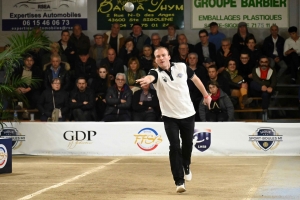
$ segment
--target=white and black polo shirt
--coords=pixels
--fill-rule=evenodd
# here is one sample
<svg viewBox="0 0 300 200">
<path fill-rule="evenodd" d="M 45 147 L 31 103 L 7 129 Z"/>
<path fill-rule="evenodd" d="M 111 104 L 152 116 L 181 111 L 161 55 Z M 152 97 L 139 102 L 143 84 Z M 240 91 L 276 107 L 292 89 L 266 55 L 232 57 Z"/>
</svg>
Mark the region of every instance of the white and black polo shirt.
<svg viewBox="0 0 300 200">
<path fill-rule="evenodd" d="M 170 71 L 163 70 L 159 67 L 156 69 L 152 69 L 149 71 L 149 75 L 155 76 L 155 80 L 153 81 L 153 85 L 157 92 L 158 97 L 161 110 L 163 116 L 171 117 L 172 118 L 181 119 L 189 117 L 195 114 L 195 110 L 194 109 L 193 104 L 190 98 L 189 89 L 187 83 L 187 78 L 191 79 L 194 75 L 194 71 L 188 67 L 187 67 L 185 63 L 171 63 Z"/>
</svg>

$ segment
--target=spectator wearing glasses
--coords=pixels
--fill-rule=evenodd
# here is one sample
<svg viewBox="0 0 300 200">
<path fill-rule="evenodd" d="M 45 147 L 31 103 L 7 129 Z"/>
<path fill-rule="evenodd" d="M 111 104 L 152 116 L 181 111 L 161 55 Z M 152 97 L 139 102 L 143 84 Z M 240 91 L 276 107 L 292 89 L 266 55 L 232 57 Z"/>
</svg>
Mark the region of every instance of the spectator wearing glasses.
<svg viewBox="0 0 300 200">
<path fill-rule="evenodd" d="M 203 63 L 206 58 L 209 58 L 215 61 L 217 58 L 216 51 L 216 47 L 213 43 L 209 42 L 209 38 L 208 33 L 205 29 L 203 29 L 199 31 L 199 34 L 200 42 L 195 45 L 195 51 L 198 55 L 199 62 L 202 63 Z"/>
</svg>

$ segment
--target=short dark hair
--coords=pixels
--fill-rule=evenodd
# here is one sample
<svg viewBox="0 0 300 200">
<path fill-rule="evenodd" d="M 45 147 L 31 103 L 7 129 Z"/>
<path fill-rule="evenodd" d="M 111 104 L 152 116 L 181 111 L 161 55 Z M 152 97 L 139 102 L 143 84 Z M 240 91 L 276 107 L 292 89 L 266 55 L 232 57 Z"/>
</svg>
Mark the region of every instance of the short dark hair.
<svg viewBox="0 0 300 200">
<path fill-rule="evenodd" d="M 255 44 L 256 42 L 256 40 L 254 36 L 253 35 L 249 35 L 251 36 L 246 37 L 245 41 L 246 45 L 249 41 L 250 40 L 254 40 Z"/>
<path fill-rule="evenodd" d="M 207 86 L 212 85 L 217 86 L 215 87 L 219 88 L 219 83 L 215 80 L 210 80 L 209 82 L 208 80 Z"/>
<path fill-rule="evenodd" d="M 87 82 L 85 77 L 78 77 L 76 80 L 76 82 L 77 84 L 79 80 L 85 80 L 85 82 Z"/>
<path fill-rule="evenodd" d="M 209 25 L 209 27 L 216 26 L 217 26 L 219 25 L 215 22 L 211 22 Z"/>
<path fill-rule="evenodd" d="M 29 58 L 30 58 L 34 59 L 33 55 L 28 53 L 27 53 L 23 55 L 23 60 L 25 60 Z"/>
<path fill-rule="evenodd" d="M 61 79 L 59 78 L 54 78 L 51 80 L 51 84 L 52 84 L 56 81 L 59 81 L 61 84 Z"/>
<path fill-rule="evenodd" d="M 297 27 L 293 26 L 289 27 L 288 31 L 289 33 L 296 32 L 297 32 Z"/>
<path fill-rule="evenodd" d="M 212 65 L 207 68 L 212 68 L 216 69 L 217 72 L 218 70 L 218 69 L 216 65 Z"/>
<path fill-rule="evenodd" d="M 66 30 L 62 30 L 61 34 L 62 36 L 64 32 L 65 34 L 65 32 L 70 34 L 69 30 L 65 29 Z"/>
<path fill-rule="evenodd" d="M 207 37 L 208 35 L 208 31 L 204 29 L 203 29 L 201 30 L 200 30 L 198 35 L 202 34 L 200 33 L 205 33 Z"/>
</svg>

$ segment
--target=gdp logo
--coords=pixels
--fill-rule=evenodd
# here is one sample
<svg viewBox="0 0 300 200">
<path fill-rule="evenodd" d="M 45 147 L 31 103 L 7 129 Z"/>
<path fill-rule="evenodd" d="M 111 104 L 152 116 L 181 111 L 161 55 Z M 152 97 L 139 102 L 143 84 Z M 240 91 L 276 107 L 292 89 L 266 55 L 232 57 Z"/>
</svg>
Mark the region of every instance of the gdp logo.
<svg viewBox="0 0 300 200">
<path fill-rule="evenodd" d="M 0 169 L 5 167 L 6 163 L 7 163 L 7 159 L 8 155 L 6 147 L 2 144 L 0 144 Z"/>
<path fill-rule="evenodd" d="M 159 136 L 158 134 L 154 129 L 150 128 L 143 128 L 145 129 L 141 129 L 138 133 L 138 134 L 133 135 L 135 136 L 135 142 L 133 143 L 137 144 L 138 147 L 144 151 L 151 151 L 157 148 L 158 145 L 162 142 L 162 138 L 160 134 Z"/>
<path fill-rule="evenodd" d="M 204 132 L 198 131 L 200 130 L 195 129 L 193 137 L 194 139 L 193 141 L 195 148 L 202 152 L 206 151 L 210 146 L 211 144 L 211 129 L 205 129 Z"/>
<path fill-rule="evenodd" d="M 67 142 L 68 140 L 68 149 L 73 149 L 78 145 L 89 145 L 93 144 L 92 137 L 96 136 L 97 132 L 95 131 L 80 131 L 82 130 L 73 131 L 69 130 L 64 132 L 63 137 Z"/>
<path fill-rule="evenodd" d="M 277 148 L 279 144 L 279 142 L 282 142 L 283 140 L 282 135 L 280 135 L 272 128 L 262 127 L 264 128 L 258 128 L 253 135 L 250 135 L 249 137 L 249 141 L 253 143 L 252 144 L 257 150 L 261 150 L 268 151 L 269 149 L 273 150 Z"/>
<path fill-rule="evenodd" d="M 3 138 L 11 138 L 12 140 L 12 149 L 17 149 L 21 146 L 23 141 L 25 141 L 25 135 L 21 135 L 19 131 L 15 128 L 11 127 L 6 127 L 2 129 L 1 128 L 0 137 Z"/>
</svg>

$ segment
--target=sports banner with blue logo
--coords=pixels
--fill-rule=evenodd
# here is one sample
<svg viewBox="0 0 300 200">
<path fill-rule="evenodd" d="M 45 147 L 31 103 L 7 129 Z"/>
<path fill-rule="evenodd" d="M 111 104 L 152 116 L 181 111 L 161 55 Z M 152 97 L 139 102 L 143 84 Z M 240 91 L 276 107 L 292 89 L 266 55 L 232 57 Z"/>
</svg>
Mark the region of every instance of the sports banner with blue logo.
<svg viewBox="0 0 300 200">
<path fill-rule="evenodd" d="M 9 1 L 2 1 L 2 31 L 26 31 L 30 30 L 34 27 L 41 27 L 42 30 L 49 31 L 60 31 L 66 29 L 71 29 L 76 24 L 80 24 L 83 30 L 87 30 L 87 21 L 88 17 L 87 10 L 87 0 L 30 0 L 26 1 L 22 0 L 11 0 Z"/>
<path fill-rule="evenodd" d="M 124 122 L 120 123 L 114 122 L 109 123 L 99 122 L 66 122 L 62 123 L 50 122 L 23 122 L 19 123 L 8 123 L 0 132 L 0 138 L 11 138 L 12 142 L 13 154 L 46 155 L 81 155 L 116 156 L 168 156 L 169 152 L 169 142 L 165 132 L 163 123 L 159 122 Z M 300 126 L 298 123 L 246 123 L 242 122 L 204 123 L 196 122 L 193 137 L 193 155 L 200 156 L 264 156 L 277 155 L 294 156 L 300 154 L 300 136 L 299 132 Z"/>
</svg>

